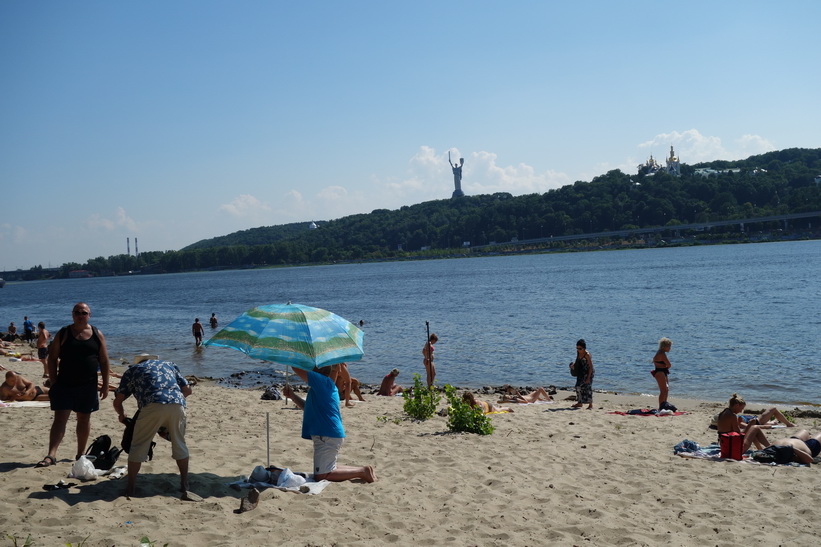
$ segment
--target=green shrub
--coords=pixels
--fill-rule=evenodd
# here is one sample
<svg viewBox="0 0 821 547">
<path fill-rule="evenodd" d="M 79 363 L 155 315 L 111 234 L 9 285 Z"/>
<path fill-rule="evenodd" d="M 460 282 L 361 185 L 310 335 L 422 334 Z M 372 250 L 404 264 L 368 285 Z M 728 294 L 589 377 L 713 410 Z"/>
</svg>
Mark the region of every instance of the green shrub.
<svg viewBox="0 0 821 547">
<path fill-rule="evenodd" d="M 474 433 L 482 435 L 489 435 L 493 433 L 494 427 L 489 416 L 485 415 L 481 409 L 472 407 L 457 394 L 456 388 L 449 385 L 445 385 L 444 390 L 450 405 L 448 411 L 448 428 L 452 431 Z"/>
<path fill-rule="evenodd" d="M 404 405 L 403 408 L 404 412 L 414 419 L 423 421 L 428 419 L 434 415 L 437 406 L 441 398 L 433 386 L 429 388 L 422 383 L 420 375 L 416 372 L 414 375 L 414 385 L 412 389 L 403 392 Z"/>
</svg>

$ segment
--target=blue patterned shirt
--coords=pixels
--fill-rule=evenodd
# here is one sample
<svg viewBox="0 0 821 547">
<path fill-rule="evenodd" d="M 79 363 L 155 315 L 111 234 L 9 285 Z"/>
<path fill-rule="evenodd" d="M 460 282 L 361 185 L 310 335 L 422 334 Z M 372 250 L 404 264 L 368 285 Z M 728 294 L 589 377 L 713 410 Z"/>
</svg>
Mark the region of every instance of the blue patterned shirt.
<svg viewBox="0 0 821 547">
<path fill-rule="evenodd" d="M 130 366 L 123 375 L 116 393 L 125 395 L 127 397 L 134 395 L 140 409 L 151 403 L 170 404 L 180 404 L 185 407 L 185 397 L 181 391 L 188 383 L 173 362 L 157 360 L 147 360 L 138 364 Z"/>
</svg>

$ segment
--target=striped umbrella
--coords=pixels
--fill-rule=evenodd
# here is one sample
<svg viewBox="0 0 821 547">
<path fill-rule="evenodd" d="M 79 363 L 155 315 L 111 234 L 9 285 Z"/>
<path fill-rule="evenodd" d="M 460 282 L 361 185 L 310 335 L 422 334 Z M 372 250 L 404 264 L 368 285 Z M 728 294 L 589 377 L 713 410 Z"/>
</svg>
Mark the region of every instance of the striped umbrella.
<svg viewBox="0 0 821 547">
<path fill-rule="evenodd" d="M 364 354 L 363 345 L 364 332 L 344 318 L 325 310 L 288 302 L 288 304 L 258 306 L 245 312 L 206 341 L 203 345 L 234 348 L 252 357 L 308 370 L 318 367 L 350 361 L 360 360 Z"/>
</svg>

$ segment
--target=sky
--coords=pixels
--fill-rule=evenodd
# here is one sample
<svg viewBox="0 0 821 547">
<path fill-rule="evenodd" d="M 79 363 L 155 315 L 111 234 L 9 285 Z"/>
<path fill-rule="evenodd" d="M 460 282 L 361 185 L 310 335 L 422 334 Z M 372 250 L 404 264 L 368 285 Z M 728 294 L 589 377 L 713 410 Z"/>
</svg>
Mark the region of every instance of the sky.
<svg viewBox="0 0 821 547">
<path fill-rule="evenodd" d="M 818 61 L 821 1 L 566 1 L 279 1 L 143 0 L 136 2 L 37 0 L 2 0 L 0 10 L 0 271 L 61 264 L 127 253 L 126 237 L 142 251 L 176 250 L 200 240 L 254 227 L 325 220 L 450 197 L 455 187 L 447 156 L 465 159 L 461 189 L 468 195 L 507 192 L 516 195 L 540 193 L 617 169 L 630 174 L 651 155 L 662 161 L 673 146 L 683 164 L 739 159 L 773 150 L 821 147 L 821 72 Z"/>
</svg>

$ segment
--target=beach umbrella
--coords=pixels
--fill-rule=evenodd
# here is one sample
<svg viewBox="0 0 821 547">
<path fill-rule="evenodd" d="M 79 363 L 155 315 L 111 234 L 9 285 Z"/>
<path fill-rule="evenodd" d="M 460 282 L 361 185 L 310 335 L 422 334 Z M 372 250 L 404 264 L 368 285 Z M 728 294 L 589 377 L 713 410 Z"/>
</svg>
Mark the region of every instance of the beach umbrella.
<svg viewBox="0 0 821 547">
<path fill-rule="evenodd" d="M 285 304 L 266 305 L 253 308 L 243 313 L 205 342 L 204 346 L 229 347 L 243 352 L 251 357 L 309 370 L 318 367 L 361 359 L 364 354 L 363 345 L 364 332 L 347 320 L 326 310 L 289 302 Z"/>
<path fill-rule="evenodd" d="M 227 347 L 241 351 L 251 357 L 309 370 L 320 367 L 350 361 L 360 360 L 364 354 L 363 346 L 364 332 L 342 317 L 323 309 L 288 302 L 287 304 L 278 304 L 255 307 L 243 313 L 205 342 L 205 346 Z M 270 433 L 269 416 L 266 412 L 266 442 L 268 466 L 270 466 Z"/>
</svg>

